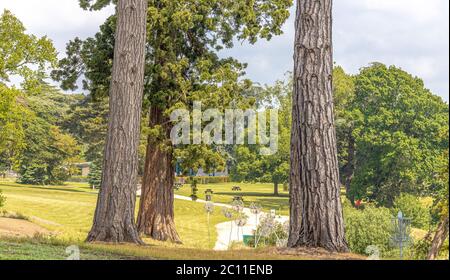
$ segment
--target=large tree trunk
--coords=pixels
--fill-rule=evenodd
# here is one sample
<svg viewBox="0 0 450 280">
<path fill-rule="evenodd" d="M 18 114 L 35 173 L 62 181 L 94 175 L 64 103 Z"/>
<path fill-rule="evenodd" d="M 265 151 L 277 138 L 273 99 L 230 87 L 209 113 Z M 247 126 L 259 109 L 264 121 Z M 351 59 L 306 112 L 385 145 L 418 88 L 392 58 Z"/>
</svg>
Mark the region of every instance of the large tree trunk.
<svg viewBox="0 0 450 280">
<path fill-rule="evenodd" d="M 149 138 L 148 142 L 146 159 L 140 204 L 138 218 L 138 230 L 151 238 L 162 241 L 171 241 L 179 244 L 181 241 L 176 229 L 174 221 L 174 183 L 175 171 L 172 160 L 173 160 L 172 150 L 163 148 L 156 139 Z M 164 139 L 170 139 L 170 130 L 171 128 L 169 120 L 163 114 L 162 110 L 156 107 L 152 107 L 150 114 L 150 127 L 154 127 L 157 125 L 161 125 L 166 134 Z"/>
<path fill-rule="evenodd" d="M 275 182 L 277 183 L 274 183 L 274 196 L 279 196 L 279 183 Z"/>
<path fill-rule="evenodd" d="M 294 83 L 292 137 L 291 143 L 290 204 L 291 204 L 289 246 L 321 247 L 331 251 L 344 252 L 349 251 L 345 237 L 342 207 L 340 197 L 340 188 L 332 89 L 332 72 L 333 68 L 332 49 L 332 0 L 297 0 Z"/>
<path fill-rule="evenodd" d="M 89 242 L 99 241 L 104 242 L 129 242 L 142 244 L 135 222 L 135 210 L 138 164 L 138 148 L 140 136 L 140 128 L 143 92 L 146 33 L 147 0 L 119 0 L 117 6 L 117 23 L 115 49 L 110 96 L 110 111 L 103 169 L 101 189 L 98 197 L 93 226 L 87 238 Z"/>
<path fill-rule="evenodd" d="M 441 249 L 443 244 L 448 237 L 449 237 L 449 218 L 447 217 L 441 221 L 436 232 L 432 242 L 432 244 L 427 257 L 428 260 L 434 260 L 438 257 L 440 249 Z"/>
</svg>

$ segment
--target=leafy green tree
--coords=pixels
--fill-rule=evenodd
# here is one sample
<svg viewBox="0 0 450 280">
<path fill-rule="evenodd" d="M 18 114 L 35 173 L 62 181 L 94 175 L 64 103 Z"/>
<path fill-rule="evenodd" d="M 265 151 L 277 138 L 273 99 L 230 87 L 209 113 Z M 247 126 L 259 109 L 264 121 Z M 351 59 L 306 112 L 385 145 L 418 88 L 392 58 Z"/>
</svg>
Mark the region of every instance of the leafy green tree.
<svg viewBox="0 0 450 280">
<path fill-rule="evenodd" d="M 22 23 L 9 11 L 6 10 L 0 16 L 0 173 L 13 168 L 17 162 L 19 155 L 26 146 L 25 139 L 25 123 L 33 117 L 31 111 L 27 106 L 27 96 L 40 93 L 46 85 L 44 81 L 48 69 L 56 63 L 56 51 L 53 46 L 51 41 L 45 37 L 39 38 L 33 35 L 26 34 L 26 30 Z M 10 77 L 17 77 L 21 79 L 21 90 L 10 86 Z"/>
<path fill-rule="evenodd" d="M 249 86 L 249 81 L 240 81 L 245 65 L 231 58 L 219 59 L 218 52 L 224 48 L 231 48 L 236 40 L 254 43 L 260 38 L 270 39 L 275 35 L 281 34 L 281 26 L 289 16 L 289 8 L 292 4 L 292 0 L 250 1 L 206 0 L 190 0 L 182 1 L 161 0 L 149 1 L 145 95 L 145 109 L 149 116 L 148 143 L 144 170 L 143 191 L 138 218 L 138 226 L 140 231 L 156 239 L 180 241 L 174 226 L 173 215 L 173 198 L 174 164 L 176 160 L 182 161 L 185 169 L 202 167 L 206 170 L 223 166 L 222 154 L 219 148 L 200 145 L 180 146 L 174 147 L 168 142 L 172 125 L 169 120 L 170 113 L 175 109 L 189 109 L 195 101 L 202 101 L 205 107 L 223 109 L 234 100 L 242 100 L 242 94 Z M 67 46 L 68 57 L 61 62 L 59 71 L 54 72 L 54 77 L 62 81 L 63 87 L 74 87 L 81 73 L 86 77 L 83 86 L 96 96 L 107 94 L 111 73 L 111 63 L 113 54 L 115 17 L 110 17 L 96 36 L 83 42 L 76 39 Z M 80 4 L 83 8 L 97 10 L 115 1 L 97 1 L 81 0 Z M 157 192 L 165 195 L 153 195 Z"/>
<path fill-rule="evenodd" d="M 279 184 L 286 184 L 289 180 L 290 139 L 292 99 L 292 77 L 285 81 L 278 81 L 275 85 L 262 88 L 258 87 L 253 88 L 253 95 L 258 102 L 258 109 L 278 109 L 278 115 L 279 126 L 278 137 L 278 149 L 275 154 L 267 156 L 259 154 L 260 149 L 260 145 L 236 146 L 233 152 L 233 165 L 231 171 L 232 179 L 238 181 L 261 182 L 270 183 L 274 183 L 274 195 L 279 195 Z"/>
<path fill-rule="evenodd" d="M 394 204 L 392 209 L 391 214 L 395 217 L 400 210 L 405 216 L 411 219 L 411 225 L 414 227 L 423 229 L 427 230 L 430 224 L 431 220 L 431 215 L 430 210 L 421 203 L 419 197 L 409 194 L 403 193 L 394 200 Z"/>
<path fill-rule="evenodd" d="M 70 177 L 73 160 L 79 154 L 79 148 L 76 141 L 71 135 L 63 133 L 58 127 L 51 124 L 40 118 L 36 118 L 26 124 L 25 134 L 26 136 L 26 147 L 21 154 L 18 160 L 19 182 L 26 184 L 49 185 L 62 183 Z"/>
<path fill-rule="evenodd" d="M 346 77 L 348 84 L 342 88 L 349 93 L 342 105 L 337 107 L 338 118 L 342 124 L 337 126 L 341 147 L 339 151 L 343 173 L 344 180 L 348 189 L 347 194 L 350 200 L 361 199 L 373 200 L 382 205 L 392 206 L 395 198 L 402 193 L 421 194 L 431 193 L 432 186 L 436 183 L 435 171 L 440 164 L 439 156 L 448 146 L 448 136 L 443 136 L 442 131 L 448 127 L 448 105 L 424 87 L 423 81 L 394 66 L 388 67 L 379 63 L 375 63 L 370 66 L 362 69 L 360 73 L 353 78 Z M 352 90 L 351 79 L 354 79 L 354 94 Z"/>
<path fill-rule="evenodd" d="M 48 69 L 56 64 L 56 51 L 51 41 L 46 37 L 39 38 L 33 35 L 25 34 L 26 30 L 22 23 L 9 11 L 6 9 L 0 17 L 0 83 L 4 84 L 10 82 L 10 76 L 17 76 L 22 78 L 22 87 L 25 91 L 34 93 L 38 92 L 44 81 Z"/>
<path fill-rule="evenodd" d="M 96 189 L 100 188 L 101 184 L 102 171 L 102 167 L 100 164 L 96 163 L 92 163 L 90 166 L 90 170 L 88 176 L 88 182 L 91 187 Z"/>
</svg>

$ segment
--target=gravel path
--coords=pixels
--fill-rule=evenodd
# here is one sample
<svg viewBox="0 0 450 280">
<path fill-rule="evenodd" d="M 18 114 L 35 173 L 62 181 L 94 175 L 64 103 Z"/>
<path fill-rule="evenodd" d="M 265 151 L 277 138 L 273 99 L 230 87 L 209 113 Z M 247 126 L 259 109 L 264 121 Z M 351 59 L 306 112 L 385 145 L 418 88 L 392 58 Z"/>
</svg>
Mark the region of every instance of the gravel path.
<svg viewBox="0 0 450 280">
<path fill-rule="evenodd" d="M 243 235 L 253 235 L 255 230 L 261 219 L 265 215 L 268 213 L 261 213 L 257 216 L 251 213 L 251 209 L 247 208 L 243 208 L 243 212 L 248 216 L 248 220 L 246 226 L 238 228 L 235 222 L 231 221 L 217 224 L 216 229 L 218 234 L 217 239 L 214 250 L 221 251 L 228 250 L 230 243 L 237 242 L 243 242 Z M 277 221 L 283 223 L 288 221 L 289 217 L 285 216 L 277 216 Z M 193 201 L 190 197 L 175 195 L 175 199 L 178 199 L 188 201 Z M 221 208 L 221 207 L 232 208 L 232 206 L 228 204 L 218 203 L 214 203 L 214 206 Z M 208 202 L 207 201 L 199 199 L 195 202 L 205 204 Z"/>
<path fill-rule="evenodd" d="M 214 250 L 221 251 L 228 250 L 230 243 L 237 242 L 243 242 L 243 235 L 253 235 L 255 230 L 261 219 L 265 215 L 268 213 L 260 213 L 257 218 L 256 215 L 252 214 L 250 208 L 244 208 L 243 211 L 248 217 L 248 220 L 246 226 L 238 228 L 235 222 L 231 221 L 217 224 L 216 229 L 218 234 L 217 239 Z M 228 204 L 220 203 L 214 203 L 215 208 L 232 208 L 232 206 Z M 175 195 L 173 198 L 186 201 L 191 201 L 193 200 L 189 197 L 179 195 Z M 289 216 L 277 216 L 276 220 L 281 223 L 283 223 L 289 220 Z M 205 204 L 208 202 L 207 201 L 199 199 L 195 202 Z M 137 195 L 140 196 L 141 192 L 138 187 Z"/>
</svg>

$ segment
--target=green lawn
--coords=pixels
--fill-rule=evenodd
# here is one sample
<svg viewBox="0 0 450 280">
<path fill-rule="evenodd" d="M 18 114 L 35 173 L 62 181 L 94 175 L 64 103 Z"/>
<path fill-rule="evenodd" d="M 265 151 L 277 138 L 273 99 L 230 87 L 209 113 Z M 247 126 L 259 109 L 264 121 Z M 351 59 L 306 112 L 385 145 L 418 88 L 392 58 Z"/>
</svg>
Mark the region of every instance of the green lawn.
<svg viewBox="0 0 450 280">
<path fill-rule="evenodd" d="M 85 185 L 78 183 L 69 183 L 64 186 L 54 186 L 48 187 L 30 186 L 7 182 L 0 182 L 0 189 L 7 198 L 6 204 L 4 209 L 10 212 L 14 212 L 19 213 L 27 217 L 32 221 L 52 231 L 57 232 L 60 239 L 70 241 L 77 242 L 84 241 L 91 226 L 95 209 L 97 194 Z M 183 247 L 194 248 L 214 248 L 216 232 L 213 225 L 226 221 L 218 208 L 211 217 L 211 228 L 212 236 L 211 241 L 208 245 L 207 238 L 207 220 L 203 205 L 189 201 L 175 200 L 175 221 L 178 231 L 183 242 Z M 152 240 L 144 240 L 149 243 L 154 243 Z"/>
<path fill-rule="evenodd" d="M 66 245 L 50 244 L 43 242 L 37 242 L 34 240 L 9 240 L 0 240 L 0 260 L 65 260 L 71 255 L 66 252 L 67 247 Z M 129 260 L 140 259 L 136 257 L 109 252 L 102 250 L 97 250 L 89 248 L 80 248 L 80 260 Z"/>
<path fill-rule="evenodd" d="M 266 212 L 274 208 L 280 215 L 289 215 L 289 196 L 288 192 L 283 192 L 281 184 L 279 190 L 279 196 L 274 196 L 274 188 L 273 184 L 265 184 L 257 183 L 259 184 L 237 183 L 222 183 L 218 184 L 198 184 L 198 197 L 201 199 L 205 199 L 205 189 L 212 189 L 214 192 L 213 197 L 213 201 L 216 202 L 230 204 L 232 201 L 234 196 L 238 195 L 243 196 L 246 206 L 248 206 L 253 202 L 260 204 Z M 180 190 L 176 191 L 176 194 L 186 196 L 191 196 L 191 189 L 190 185 L 184 185 Z M 233 186 L 238 186 L 243 190 L 236 192 L 231 190 Z"/>
<path fill-rule="evenodd" d="M 71 245 L 76 245 L 80 247 L 81 259 L 173 259 L 182 260 L 186 259 L 199 260 L 250 260 L 299 259 L 341 259 L 354 258 L 354 255 L 332 255 L 296 254 L 279 252 L 271 248 L 254 250 L 250 249 L 239 249 L 222 252 L 212 251 L 216 238 L 215 224 L 226 221 L 220 210 L 216 209 L 211 219 L 212 240 L 208 245 L 207 238 L 207 224 L 203 204 L 180 200 L 175 200 L 175 220 L 178 231 L 184 243 L 179 245 L 154 241 L 150 239 L 143 239 L 148 246 L 137 246 L 129 244 L 112 245 L 106 244 L 85 244 L 84 240 L 90 228 L 96 203 L 97 192 L 92 190 L 82 183 L 68 183 L 62 186 L 53 186 L 49 187 L 21 185 L 10 181 L 0 181 L 0 189 L 7 198 L 4 210 L 22 214 L 34 222 L 56 233 L 55 237 L 40 237 L 16 239 L 0 237 L 0 259 L 33 259 L 37 260 L 50 259 L 67 259 L 66 248 Z M 272 197 L 272 184 L 238 184 L 242 188 L 242 192 L 236 193 L 231 191 L 232 186 L 236 184 L 199 185 L 199 197 L 204 199 L 204 190 L 211 187 L 215 192 L 213 199 L 217 202 L 230 203 L 234 195 L 243 194 L 247 205 L 252 201 L 260 203 L 266 210 L 273 209 L 282 209 L 282 214 L 287 214 L 288 200 L 287 193 L 281 193 L 280 197 Z M 177 194 L 189 196 L 191 192 L 189 186 L 184 186 Z"/>
</svg>

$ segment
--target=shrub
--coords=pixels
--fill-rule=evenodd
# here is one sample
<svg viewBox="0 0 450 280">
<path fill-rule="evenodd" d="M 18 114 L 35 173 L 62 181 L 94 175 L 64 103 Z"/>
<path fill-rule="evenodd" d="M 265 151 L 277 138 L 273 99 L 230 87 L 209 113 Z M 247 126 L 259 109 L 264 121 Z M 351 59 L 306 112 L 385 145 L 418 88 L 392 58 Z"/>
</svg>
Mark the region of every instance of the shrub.
<svg viewBox="0 0 450 280">
<path fill-rule="evenodd" d="M 370 246 L 377 246 L 381 253 L 389 251 L 391 242 L 392 222 L 390 211 L 385 208 L 376 208 L 372 206 L 368 206 L 363 210 L 357 210 L 349 205 L 349 203 L 344 203 L 344 214 L 346 229 L 346 237 L 350 248 L 352 252 L 363 254 L 367 254 L 366 249 Z"/>
<path fill-rule="evenodd" d="M 288 223 L 284 224 L 276 221 L 273 217 L 267 216 L 263 217 L 260 223 L 257 228 L 258 247 L 271 246 L 285 246 L 288 238 Z M 251 238 L 248 243 L 248 246 L 253 247 L 255 246 L 255 242 L 254 238 Z"/>
<path fill-rule="evenodd" d="M 402 211 L 405 217 L 410 218 L 412 227 L 423 229 L 428 229 L 431 219 L 431 214 L 429 209 L 425 208 L 418 197 L 408 194 L 402 194 L 396 198 L 394 202 L 394 206 L 392 209 L 392 215 L 397 216 L 398 211 Z"/>
<path fill-rule="evenodd" d="M 196 179 L 198 184 L 211 184 L 222 183 L 226 183 L 230 181 L 228 176 L 220 176 L 216 177 L 204 176 L 195 176 L 197 177 L 192 177 Z M 190 184 L 192 183 L 190 178 L 180 177 L 179 178 L 179 179 L 184 178 L 186 184 Z"/>
<path fill-rule="evenodd" d="M 70 182 L 83 183 L 89 182 L 88 181 L 88 177 L 84 176 L 74 175 L 76 176 L 71 176 L 69 179 Z"/>
</svg>

